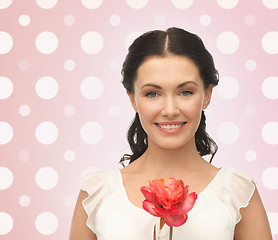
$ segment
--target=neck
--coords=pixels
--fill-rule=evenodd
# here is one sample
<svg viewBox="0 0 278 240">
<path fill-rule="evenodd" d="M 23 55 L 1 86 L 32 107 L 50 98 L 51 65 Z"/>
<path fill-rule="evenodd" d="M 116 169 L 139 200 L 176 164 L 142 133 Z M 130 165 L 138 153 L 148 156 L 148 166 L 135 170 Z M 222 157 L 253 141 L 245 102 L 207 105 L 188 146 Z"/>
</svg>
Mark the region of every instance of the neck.
<svg viewBox="0 0 278 240">
<path fill-rule="evenodd" d="M 144 172 L 148 172 L 152 175 L 163 177 L 167 177 L 175 175 L 178 175 L 183 172 L 187 170 L 192 170 L 198 167 L 202 160 L 202 159 L 198 152 L 196 148 L 195 141 L 192 141 L 178 149 L 169 149 L 161 148 L 154 144 L 150 143 L 145 153 L 136 161 L 140 161 L 141 168 Z"/>
</svg>

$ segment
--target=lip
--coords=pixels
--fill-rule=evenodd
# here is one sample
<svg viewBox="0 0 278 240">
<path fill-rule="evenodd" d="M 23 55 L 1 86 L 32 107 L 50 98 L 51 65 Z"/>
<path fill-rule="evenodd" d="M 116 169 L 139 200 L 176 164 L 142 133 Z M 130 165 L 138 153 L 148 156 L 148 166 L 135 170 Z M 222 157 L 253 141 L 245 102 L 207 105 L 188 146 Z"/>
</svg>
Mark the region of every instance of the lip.
<svg viewBox="0 0 278 240">
<path fill-rule="evenodd" d="M 175 134 L 181 131 L 186 124 L 186 122 L 179 121 L 176 121 L 172 122 L 159 122 L 154 124 L 158 127 L 158 129 L 164 133 L 169 134 Z M 169 129 L 165 128 L 162 128 L 161 125 L 181 125 L 180 127 L 176 128 Z"/>
</svg>

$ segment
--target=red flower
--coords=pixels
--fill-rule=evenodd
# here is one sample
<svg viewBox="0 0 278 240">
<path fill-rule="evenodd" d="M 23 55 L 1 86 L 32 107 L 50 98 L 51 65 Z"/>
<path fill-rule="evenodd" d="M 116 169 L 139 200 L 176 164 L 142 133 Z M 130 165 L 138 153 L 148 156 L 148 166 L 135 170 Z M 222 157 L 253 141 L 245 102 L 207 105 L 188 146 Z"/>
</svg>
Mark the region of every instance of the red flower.
<svg viewBox="0 0 278 240">
<path fill-rule="evenodd" d="M 143 206 L 144 210 L 157 217 L 163 217 L 167 225 L 177 227 L 182 225 L 186 222 L 187 218 L 187 212 L 192 209 L 197 198 L 197 194 L 194 192 L 188 194 L 188 185 L 184 186 L 183 180 L 177 180 L 174 178 L 168 178 L 164 179 L 156 179 L 149 182 L 149 186 L 144 186 L 140 189 L 146 199 L 143 202 Z"/>
</svg>

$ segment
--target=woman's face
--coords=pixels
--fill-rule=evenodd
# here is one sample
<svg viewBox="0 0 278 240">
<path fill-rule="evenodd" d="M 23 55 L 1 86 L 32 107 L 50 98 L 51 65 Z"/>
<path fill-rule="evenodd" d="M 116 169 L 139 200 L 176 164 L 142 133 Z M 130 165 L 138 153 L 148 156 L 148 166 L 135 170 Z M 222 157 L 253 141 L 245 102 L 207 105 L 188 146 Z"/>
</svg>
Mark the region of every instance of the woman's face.
<svg viewBox="0 0 278 240">
<path fill-rule="evenodd" d="M 195 132 L 197 131 L 200 121 L 202 109 L 206 108 L 210 101 L 212 89 L 212 85 L 205 91 L 203 81 L 200 77 L 198 68 L 190 59 L 182 56 L 173 55 L 169 55 L 165 57 L 151 57 L 144 61 L 137 71 L 137 76 L 134 83 L 134 94 L 128 93 L 134 110 L 138 113 L 142 126 L 147 134 L 149 146 L 155 144 L 163 148 L 170 149 L 180 148 L 188 144 L 195 143 Z"/>
</svg>

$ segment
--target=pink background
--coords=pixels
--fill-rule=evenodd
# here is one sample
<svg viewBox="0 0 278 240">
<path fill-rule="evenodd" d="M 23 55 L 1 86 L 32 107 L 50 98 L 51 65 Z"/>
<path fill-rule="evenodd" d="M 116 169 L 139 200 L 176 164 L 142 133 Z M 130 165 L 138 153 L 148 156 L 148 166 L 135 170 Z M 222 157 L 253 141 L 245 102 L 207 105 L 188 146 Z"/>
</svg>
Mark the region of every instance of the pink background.
<svg viewBox="0 0 278 240">
<path fill-rule="evenodd" d="M 93 171 L 119 168 L 118 162 L 123 154 L 128 152 L 128 145 L 125 139 L 127 129 L 134 114 L 121 83 L 121 65 L 127 52 L 127 47 L 135 37 L 146 31 L 154 29 L 166 29 L 171 26 L 181 27 L 198 34 L 214 57 L 216 66 L 220 74 L 220 83 L 214 92 L 212 102 L 207 111 L 207 119 L 208 131 L 220 147 L 214 161 L 215 166 L 231 167 L 251 174 L 257 181 L 257 185 L 269 217 L 274 238 L 278 240 L 278 168 L 277 164 L 278 148 L 278 116 L 277 112 L 278 86 L 278 24 L 278 0 L 251 1 L 197 0 L 120 0 L 114 1 L 100 0 L 64 1 L 51 0 L 23 1 L 0 0 L 0 239 L 67 239 L 74 207 L 79 190 L 78 180 L 80 176 Z"/>
</svg>

